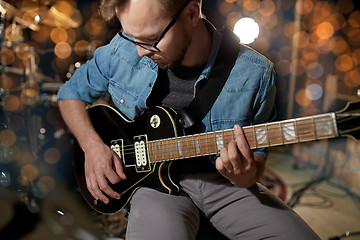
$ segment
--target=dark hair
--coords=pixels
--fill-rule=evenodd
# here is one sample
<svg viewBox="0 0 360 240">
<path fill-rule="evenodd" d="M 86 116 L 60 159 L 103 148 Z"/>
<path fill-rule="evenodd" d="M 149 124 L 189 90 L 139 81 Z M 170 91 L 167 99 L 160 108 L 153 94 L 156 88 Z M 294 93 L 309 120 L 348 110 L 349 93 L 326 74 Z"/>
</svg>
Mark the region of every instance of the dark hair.
<svg viewBox="0 0 360 240">
<path fill-rule="evenodd" d="M 129 1 L 130 0 L 101 0 L 100 3 L 99 11 L 102 17 L 107 21 L 112 19 L 115 15 L 115 8 L 120 7 Z M 185 0 L 158 0 L 160 1 L 164 7 L 164 12 L 165 12 L 170 15 L 173 15 L 182 4 L 184 4 Z M 202 0 L 195 0 L 200 2 L 201 5 Z"/>
</svg>

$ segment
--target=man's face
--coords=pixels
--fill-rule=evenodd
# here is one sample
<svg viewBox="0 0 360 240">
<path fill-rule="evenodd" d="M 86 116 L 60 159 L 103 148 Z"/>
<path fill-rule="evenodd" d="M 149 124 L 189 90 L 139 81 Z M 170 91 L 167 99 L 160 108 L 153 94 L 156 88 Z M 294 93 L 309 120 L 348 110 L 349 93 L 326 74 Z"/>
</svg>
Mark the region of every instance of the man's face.
<svg viewBox="0 0 360 240">
<path fill-rule="evenodd" d="M 151 44 L 153 44 L 172 20 L 173 16 L 165 15 L 161 7 L 159 0 L 129 0 L 128 3 L 117 11 L 117 16 L 122 25 L 125 34 L 134 38 L 134 41 Z M 177 64 L 181 64 L 191 42 L 191 38 L 183 23 L 183 11 L 179 16 L 175 23 L 166 33 L 160 41 L 157 46 L 160 52 L 153 52 L 145 49 L 140 46 L 136 46 L 139 56 L 147 56 L 157 63 L 159 67 L 164 69 L 172 67 Z"/>
</svg>

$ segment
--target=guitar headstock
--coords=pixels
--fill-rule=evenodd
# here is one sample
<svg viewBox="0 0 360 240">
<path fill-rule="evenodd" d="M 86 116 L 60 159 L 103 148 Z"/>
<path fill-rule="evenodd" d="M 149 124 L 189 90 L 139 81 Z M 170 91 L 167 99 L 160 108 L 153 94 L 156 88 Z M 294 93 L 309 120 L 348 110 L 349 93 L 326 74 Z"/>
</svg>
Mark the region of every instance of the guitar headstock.
<svg viewBox="0 0 360 240">
<path fill-rule="evenodd" d="M 360 140 L 360 100 L 349 102 L 348 102 L 344 109 L 341 110 L 335 113 L 337 122 L 338 130 L 340 136 L 348 136 L 353 138 L 356 140 Z"/>
</svg>

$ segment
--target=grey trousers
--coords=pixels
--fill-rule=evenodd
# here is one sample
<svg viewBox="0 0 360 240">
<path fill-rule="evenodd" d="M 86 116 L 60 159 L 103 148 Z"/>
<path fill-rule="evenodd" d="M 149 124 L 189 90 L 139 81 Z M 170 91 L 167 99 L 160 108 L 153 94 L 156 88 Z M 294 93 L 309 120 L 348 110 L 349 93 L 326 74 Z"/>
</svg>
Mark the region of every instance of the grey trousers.
<svg viewBox="0 0 360 240">
<path fill-rule="evenodd" d="M 201 215 L 208 219 L 215 228 L 229 239 L 259 239 L 310 240 L 319 238 L 307 224 L 291 209 L 261 184 L 257 184 L 249 188 L 236 188 L 226 179 L 218 173 L 211 173 L 189 174 L 181 177 L 180 184 L 182 191 L 179 195 L 170 195 L 148 188 L 140 188 L 134 195 L 130 203 L 130 212 L 126 238 L 128 240 L 191 240 L 196 238 Z"/>
</svg>

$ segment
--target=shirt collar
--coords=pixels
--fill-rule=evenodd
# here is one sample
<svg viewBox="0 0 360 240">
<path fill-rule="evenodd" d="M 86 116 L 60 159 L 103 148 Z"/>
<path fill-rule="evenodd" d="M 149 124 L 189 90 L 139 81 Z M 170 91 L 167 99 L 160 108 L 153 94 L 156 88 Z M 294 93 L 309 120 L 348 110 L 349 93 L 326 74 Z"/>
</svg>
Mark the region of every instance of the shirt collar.
<svg viewBox="0 0 360 240">
<path fill-rule="evenodd" d="M 208 79 L 215 62 L 221 43 L 222 37 L 223 36 L 221 32 L 216 29 L 213 24 L 206 19 L 204 19 L 205 24 L 208 29 L 212 35 L 212 43 L 211 50 L 208 61 L 207 62 L 200 76 L 199 80 L 204 78 Z"/>
</svg>

